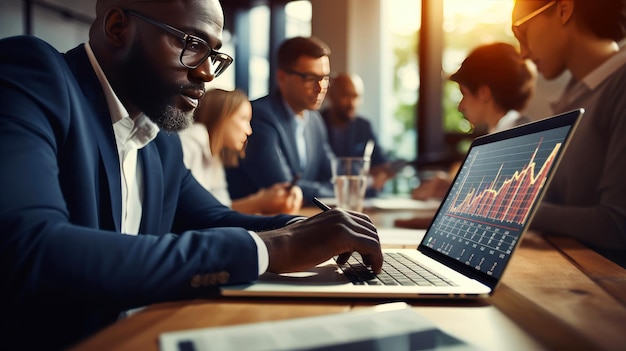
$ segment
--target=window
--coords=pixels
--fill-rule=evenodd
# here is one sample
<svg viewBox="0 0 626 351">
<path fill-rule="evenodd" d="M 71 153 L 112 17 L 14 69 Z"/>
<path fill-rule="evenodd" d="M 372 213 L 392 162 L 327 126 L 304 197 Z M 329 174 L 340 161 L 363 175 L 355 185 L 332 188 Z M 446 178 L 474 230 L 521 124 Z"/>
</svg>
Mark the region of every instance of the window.
<svg viewBox="0 0 626 351">
<path fill-rule="evenodd" d="M 391 137 L 385 138 L 393 140 L 393 147 L 389 146 L 387 148 L 391 153 L 390 157 L 411 160 L 416 158 L 416 151 L 417 135 L 415 125 L 415 110 L 418 98 L 419 78 L 417 50 L 417 33 L 420 28 L 421 8 L 421 1 L 409 0 L 389 0 L 387 4 L 388 8 L 384 12 L 388 18 L 383 19 L 383 24 L 388 26 L 390 30 L 382 31 L 388 33 L 389 37 L 387 41 L 391 47 L 383 48 L 393 55 L 391 67 L 393 83 L 393 92 L 386 95 L 383 99 L 388 99 L 391 110 L 386 120 L 381 122 L 381 126 L 385 126 L 381 131 Z"/>
<path fill-rule="evenodd" d="M 270 64 L 268 60 L 269 56 L 269 31 L 254 30 L 258 28 L 269 28 L 270 24 L 270 11 L 267 5 L 253 7 L 250 12 L 250 42 L 249 77 L 249 89 L 248 94 L 250 99 L 253 100 L 268 93 L 270 69 Z"/>
<path fill-rule="evenodd" d="M 285 7 L 286 17 L 286 37 L 305 36 L 311 36 L 311 25 L 312 11 L 311 2 L 308 0 L 299 0 L 297 1 L 291 1 L 287 3 Z"/>
<path fill-rule="evenodd" d="M 253 100 L 268 94 L 271 80 L 274 78 L 270 76 L 270 35 L 269 31 L 259 30 L 259 28 L 270 28 L 270 8 L 266 5 L 259 5 L 251 8 L 249 14 L 250 25 L 249 26 L 250 49 L 249 54 L 249 81 L 248 96 Z M 285 38 L 297 36 L 311 36 L 311 17 L 312 13 L 310 1 L 307 0 L 289 1 L 285 6 Z"/>
<path fill-rule="evenodd" d="M 510 29 L 510 16 L 514 2 L 510 0 L 444 0 L 443 4 L 444 16 L 442 25 L 444 42 L 442 68 L 443 88 L 442 105 L 443 113 L 442 120 L 444 132 L 451 134 L 470 134 L 473 128 L 457 109 L 461 96 L 456 83 L 448 81 L 446 77 L 456 71 L 469 51 L 479 45 L 490 42 L 499 41 L 507 42 L 517 45 Z M 420 75 L 418 69 L 417 47 L 421 22 L 421 2 L 413 0 L 387 0 L 384 23 L 388 26 L 390 50 L 393 54 L 393 92 L 381 98 L 391 100 L 392 111 L 388 120 L 382 121 L 381 125 L 388 126 L 382 132 L 389 133 L 394 143 L 393 156 L 413 160 L 416 156 L 417 134 L 415 128 L 416 105 L 419 98 Z"/>
</svg>

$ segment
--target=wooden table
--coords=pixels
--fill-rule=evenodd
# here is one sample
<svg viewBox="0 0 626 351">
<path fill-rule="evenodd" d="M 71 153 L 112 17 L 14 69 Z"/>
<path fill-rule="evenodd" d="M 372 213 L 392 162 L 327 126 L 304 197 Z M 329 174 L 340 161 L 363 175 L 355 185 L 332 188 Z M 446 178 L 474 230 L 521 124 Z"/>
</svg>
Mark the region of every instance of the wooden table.
<svg viewBox="0 0 626 351">
<path fill-rule="evenodd" d="M 441 329 L 482 349 L 489 350 L 626 350 L 626 270 L 571 239 L 551 237 L 545 238 L 528 232 L 513 258 L 500 285 L 492 297 L 475 301 L 406 300 L 414 309 L 431 320 Z M 344 312 L 390 301 L 381 300 L 333 299 L 234 298 L 210 299 L 155 304 L 103 330 L 77 346 L 73 350 L 158 350 L 158 337 L 161 332 L 294 318 Z M 370 213 L 375 223 L 392 223 L 394 218 L 406 216 L 406 213 L 394 211 Z M 304 214 L 310 215 L 316 213 L 317 209 L 305 209 Z"/>
</svg>

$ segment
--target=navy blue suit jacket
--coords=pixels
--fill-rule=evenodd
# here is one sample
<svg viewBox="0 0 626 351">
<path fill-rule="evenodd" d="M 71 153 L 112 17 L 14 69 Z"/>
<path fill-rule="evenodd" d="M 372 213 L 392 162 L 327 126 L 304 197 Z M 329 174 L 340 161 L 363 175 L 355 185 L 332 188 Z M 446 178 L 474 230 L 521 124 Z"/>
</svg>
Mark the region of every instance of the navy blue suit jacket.
<svg viewBox="0 0 626 351">
<path fill-rule="evenodd" d="M 307 153 L 306 167 L 302 168 L 299 159 L 294 131 L 295 118 L 288 110 L 279 91 L 274 92 L 252 102 L 253 112 L 251 123 L 253 134 L 249 137 L 245 157 L 237 168 L 230 168 L 226 171 L 230 195 L 234 200 L 256 192 L 263 187 L 268 187 L 277 182 L 290 182 L 295 174 L 299 174 L 300 178 L 297 183 L 302 189 L 305 204 L 310 204 L 313 197 L 333 197 L 334 193 L 331 181 L 331 160 L 334 156 L 328 143 L 326 131 L 320 115 L 315 111 L 310 111 L 304 134 Z"/>
<path fill-rule="evenodd" d="M 139 151 L 138 160 L 144 169 L 144 197 L 139 236 L 120 235 L 121 200 L 120 169 L 111 119 L 102 90 L 82 45 L 63 55 L 44 42 L 32 37 L 17 37 L 0 41 L 0 262 L 1 282 L 0 315 L 3 346 L 19 343 L 20 348 L 37 348 L 39 343 L 50 349 L 67 346 L 114 321 L 122 310 L 161 301 L 191 298 L 215 291 L 215 284 L 251 281 L 258 277 L 257 248 L 247 230 L 266 230 L 284 226 L 292 216 L 261 217 L 239 214 L 223 206 L 197 183 L 183 164 L 181 146 L 177 135 L 160 132 L 156 139 Z"/>
</svg>

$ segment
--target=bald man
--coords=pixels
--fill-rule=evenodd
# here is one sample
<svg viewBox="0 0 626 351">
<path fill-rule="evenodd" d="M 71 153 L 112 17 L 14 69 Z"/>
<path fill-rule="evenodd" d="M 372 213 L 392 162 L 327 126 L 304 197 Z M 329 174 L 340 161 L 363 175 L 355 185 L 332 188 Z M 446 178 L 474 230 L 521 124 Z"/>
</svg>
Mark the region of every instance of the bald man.
<svg viewBox="0 0 626 351">
<path fill-rule="evenodd" d="M 0 40 L 0 195 L 0 251 L 2 286 L 0 295 L 1 347 L 7 350 L 27 349 L 44 350 L 65 349 L 116 320 L 126 310 L 162 301 L 198 298 L 216 293 L 220 285 L 253 281 L 266 271 L 279 273 L 306 269 L 337 255 L 344 262 L 352 251 L 359 251 L 377 272 L 383 264 L 376 230 L 366 216 L 334 209 L 308 219 L 284 215 L 269 217 L 242 215 L 223 206 L 195 180 L 183 164 L 182 148 L 175 132 L 188 126 L 207 83 L 222 73 L 232 63 L 232 57 L 218 51 L 222 45 L 223 15 L 219 0 L 174 0 L 166 1 L 98 0 L 88 42 L 62 54 L 38 38 L 23 36 Z"/>
<path fill-rule="evenodd" d="M 328 133 L 329 142 L 335 155 L 339 157 L 359 157 L 364 155 L 365 149 L 369 140 L 373 140 L 375 144 L 371 158 L 371 173 L 373 181 L 371 188 L 377 191 L 381 190 L 387 180 L 395 175 L 388 159 L 379 143 L 369 120 L 356 114 L 361 104 L 364 88 L 362 79 L 357 74 L 338 73 L 332 80 L 327 93 L 327 107 L 321 111 Z M 371 191 L 367 193 L 372 195 Z"/>
</svg>

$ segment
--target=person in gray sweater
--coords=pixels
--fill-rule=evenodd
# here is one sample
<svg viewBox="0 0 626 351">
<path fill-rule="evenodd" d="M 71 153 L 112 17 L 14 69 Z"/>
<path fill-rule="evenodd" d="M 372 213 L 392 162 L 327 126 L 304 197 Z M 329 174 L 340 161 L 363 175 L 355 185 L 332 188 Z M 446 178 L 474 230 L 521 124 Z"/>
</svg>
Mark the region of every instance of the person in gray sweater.
<svg viewBox="0 0 626 351">
<path fill-rule="evenodd" d="M 569 71 L 571 78 L 558 101 L 552 103 L 554 114 L 578 108 L 585 108 L 585 113 L 531 226 L 540 232 L 573 237 L 621 265 L 626 267 L 626 136 L 626 72 L 626 51 L 620 51 L 618 43 L 624 36 L 624 14 L 622 0 L 606 0 L 601 7 L 591 0 L 553 1 L 529 1 L 517 0 L 512 13 L 512 29 L 520 44 L 522 56 L 535 62 L 538 72 L 549 80 L 559 77 L 564 71 Z"/>
</svg>

